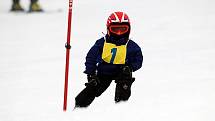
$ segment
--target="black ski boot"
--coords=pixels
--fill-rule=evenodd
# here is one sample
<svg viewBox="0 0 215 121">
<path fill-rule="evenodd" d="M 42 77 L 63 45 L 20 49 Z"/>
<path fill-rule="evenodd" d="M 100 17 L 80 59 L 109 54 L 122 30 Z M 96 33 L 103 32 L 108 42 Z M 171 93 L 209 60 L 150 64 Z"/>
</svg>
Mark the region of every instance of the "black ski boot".
<svg viewBox="0 0 215 121">
<path fill-rule="evenodd" d="M 31 3 L 29 8 L 29 12 L 43 12 L 43 10 L 37 1 L 38 0 L 31 0 Z"/>
<path fill-rule="evenodd" d="M 11 9 L 12 12 L 20 12 L 24 11 L 23 7 L 20 5 L 19 0 L 13 0 L 13 3 Z"/>
</svg>

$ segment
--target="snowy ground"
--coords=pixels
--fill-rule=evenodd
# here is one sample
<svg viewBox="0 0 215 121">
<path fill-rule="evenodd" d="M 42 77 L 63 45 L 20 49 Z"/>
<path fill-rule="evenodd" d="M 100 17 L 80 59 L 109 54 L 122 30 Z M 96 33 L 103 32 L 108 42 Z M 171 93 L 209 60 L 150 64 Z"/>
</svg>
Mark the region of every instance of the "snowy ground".
<svg viewBox="0 0 215 121">
<path fill-rule="evenodd" d="M 68 111 L 63 113 L 63 91 L 64 83 L 65 51 L 64 44 L 66 41 L 67 19 L 67 0 L 41 0 L 40 3 L 47 12 L 39 14 L 18 13 L 18 14 L 8 12 L 11 5 L 11 0 L 1 0 L 0 3 L 0 107 L 0 120 L 3 121 L 214 121 L 215 107 L 215 18 L 215 1 L 211 0 L 129 0 L 92 0 L 88 1 L 80 0 L 74 0 L 73 13 L 70 67 L 69 84 Z M 137 42 L 142 48 L 144 56 L 144 61 L 143 68 L 134 74 L 136 78 L 136 82 L 132 85 L 132 96 L 128 102 L 119 104 L 114 104 L 114 92 L 115 84 L 113 83 L 103 95 L 95 100 L 89 108 L 85 109 L 80 109 L 73 111 L 74 102 L 74 98 L 84 87 L 84 83 L 87 75 L 83 75 L 85 56 L 90 47 L 94 44 L 95 40 L 103 36 L 102 32 L 106 33 L 105 26 L 106 20 L 110 13 L 117 10 L 124 11 L 129 15 L 132 22 L 132 29 L 131 38 Z M 28 0 L 22 0 L 22 4 L 27 10 L 29 2 Z"/>
</svg>

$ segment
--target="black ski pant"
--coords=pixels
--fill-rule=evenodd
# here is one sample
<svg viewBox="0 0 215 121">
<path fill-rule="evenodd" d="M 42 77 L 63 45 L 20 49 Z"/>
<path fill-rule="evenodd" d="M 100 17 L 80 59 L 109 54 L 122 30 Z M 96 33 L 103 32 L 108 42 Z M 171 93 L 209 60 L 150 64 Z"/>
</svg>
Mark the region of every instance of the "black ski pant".
<svg viewBox="0 0 215 121">
<path fill-rule="evenodd" d="M 112 79 L 108 77 L 104 77 L 100 76 L 99 79 L 99 83 L 95 86 L 91 85 L 87 86 L 77 95 L 75 99 L 76 105 L 76 107 L 86 107 L 90 105 L 93 101 L 96 98 L 94 97 L 99 97 L 110 85 L 113 79 Z M 115 101 L 116 103 L 121 101 L 125 101 L 128 100 L 131 94 L 131 85 L 134 80 L 134 78 L 133 78 L 129 80 L 115 80 L 116 84 L 115 95 Z"/>
</svg>

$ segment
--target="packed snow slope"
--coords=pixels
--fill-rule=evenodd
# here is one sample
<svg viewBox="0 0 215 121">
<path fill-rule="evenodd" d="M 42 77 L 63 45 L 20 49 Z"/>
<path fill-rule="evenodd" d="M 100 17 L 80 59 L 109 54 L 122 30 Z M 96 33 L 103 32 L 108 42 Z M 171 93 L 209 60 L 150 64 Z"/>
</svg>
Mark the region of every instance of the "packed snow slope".
<svg viewBox="0 0 215 121">
<path fill-rule="evenodd" d="M 67 112 L 63 112 L 63 98 L 66 49 L 63 47 L 66 41 L 67 27 L 68 0 L 41 0 L 40 3 L 46 12 L 42 13 L 10 13 L 11 0 L 1 0 L 0 3 L 0 107 L 0 120 L 3 121 L 214 121 L 215 107 L 215 18 L 215 0 L 88 0 L 74 0 L 73 7 L 73 11 L 71 41 L 72 48 L 71 48 L 69 80 L 68 107 Z M 106 92 L 102 96 L 98 98 L 87 109 L 79 109 L 73 110 L 75 97 L 84 87 L 84 83 L 87 82 L 85 73 L 83 75 L 85 58 L 87 52 L 97 39 L 103 36 L 102 32 L 106 33 L 105 23 L 108 16 L 112 11 L 124 11 L 130 16 L 132 27 L 131 38 L 142 47 L 144 58 L 143 68 L 134 73 L 136 80 L 132 86 L 132 95 L 129 101 L 118 104 L 114 104 L 114 95 L 115 83 L 113 82 Z M 28 0 L 21 0 L 22 4 L 27 11 L 29 2 Z"/>
</svg>

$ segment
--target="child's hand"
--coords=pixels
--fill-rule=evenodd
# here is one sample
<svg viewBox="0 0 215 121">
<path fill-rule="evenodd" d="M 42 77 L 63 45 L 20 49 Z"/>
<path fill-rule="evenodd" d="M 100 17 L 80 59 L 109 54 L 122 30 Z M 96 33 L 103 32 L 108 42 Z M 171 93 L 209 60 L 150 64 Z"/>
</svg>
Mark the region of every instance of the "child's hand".
<svg viewBox="0 0 215 121">
<path fill-rule="evenodd" d="M 87 75 L 88 83 L 85 83 L 85 86 L 97 86 L 99 84 L 99 80 L 97 76 L 98 75 L 93 74 L 95 75 Z"/>
</svg>

